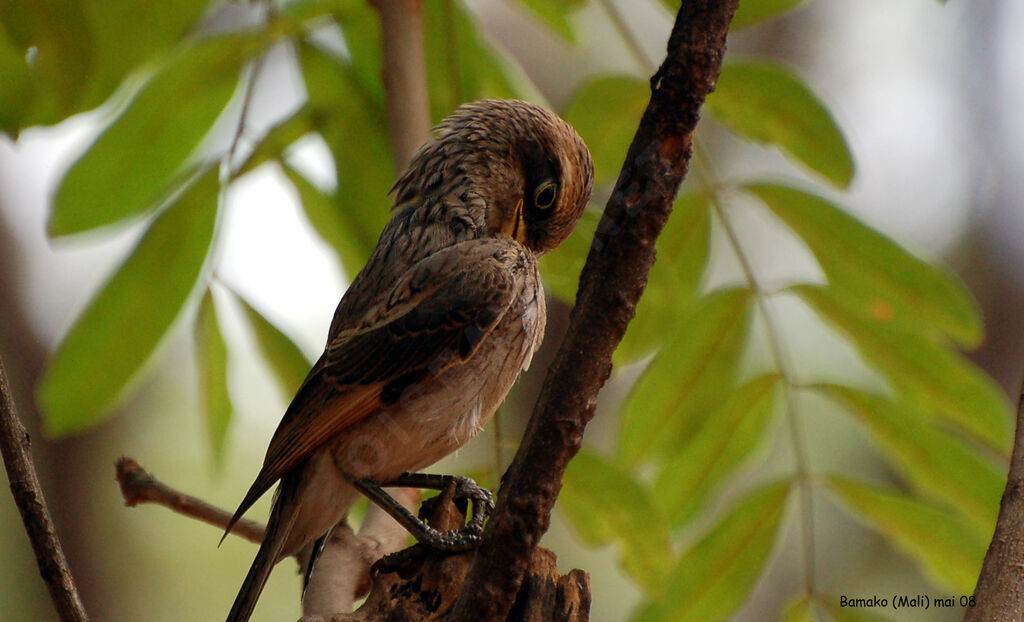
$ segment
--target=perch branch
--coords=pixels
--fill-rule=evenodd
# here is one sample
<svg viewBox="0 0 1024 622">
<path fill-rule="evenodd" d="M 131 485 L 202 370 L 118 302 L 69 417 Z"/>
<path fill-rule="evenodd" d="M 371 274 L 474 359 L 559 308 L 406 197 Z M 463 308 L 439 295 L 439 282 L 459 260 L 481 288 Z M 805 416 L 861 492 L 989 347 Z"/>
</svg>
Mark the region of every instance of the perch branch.
<svg viewBox="0 0 1024 622">
<path fill-rule="evenodd" d="M 714 86 L 720 70 L 728 27 L 738 0 L 684 0 L 669 38 L 667 58 L 651 80 L 652 97 L 628 152 L 625 163 L 599 225 L 583 272 L 569 329 L 545 381 L 522 444 L 504 478 L 493 517 L 489 523 L 450 620 L 496 621 L 505 619 L 524 574 L 525 563 L 547 529 L 566 465 L 580 448 L 584 428 L 594 414 L 598 392 L 611 373 L 611 356 L 632 318 L 655 255 L 655 240 L 664 226 L 687 168 L 701 105 Z"/>
<path fill-rule="evenodd" d="M 0 446 L 12 493 L 32 545 L 41 574 L 60 618 L 64 622 L 89 620 L 66 560 L 48 509 L 32 459 L 30 438 L 18 417 L 3 362 L 0 359 Z"/>
<path fill-rule="evenodd" d="M 987 552 L 974 593 L 975 606 L 967 609 L 964 618 L 964 622 L 994 622 L 1024 619 L 1024 539 L 1020 538 L 1024 530 L 1024 383 L 1022 383 L 1021 394 L 1018 402 L 1015 440 L 1009 468 L 1007 482 L 1001 501 L 1000 510 L 991 543 Z"/>
<path fill-rule="evenodd" d="M 225 530 L 231 518 L 231 513 L 197 498 L 178 491 L 160 482 L 147 472 L 134 459 L 123 457 L 116 462 L 116 476 L 126 505 L 133 507 L 141 503 L 152 503 L 166 507 L 177 513 L 202 521 Z M 265 529 L 264 525 L 248 519 L 240 519 L 230 533 L 257 544 L 262 542 Z"/>
</svg>

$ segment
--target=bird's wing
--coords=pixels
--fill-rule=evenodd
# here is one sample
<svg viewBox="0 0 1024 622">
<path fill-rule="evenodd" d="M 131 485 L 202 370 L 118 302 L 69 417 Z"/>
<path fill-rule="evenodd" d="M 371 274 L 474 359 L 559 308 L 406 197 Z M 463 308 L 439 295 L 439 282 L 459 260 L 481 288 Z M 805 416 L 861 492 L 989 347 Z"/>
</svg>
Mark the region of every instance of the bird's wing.
<svg viewBox="0 0 1024 622">
<path fill-rule="evenodd" d="M 272 439 L 262 469 L 234 515 L 228 530 L 281 476 L 307 458 L 318 447 L 348 427 L 398 399 L 405 387 L 470 358 L 511 305 L 515 294 L 515 279 L 508 265 L 495 255 L 500 248 L 491 242 L 462 243 L 429 256 L 413 266 L 358 323 L 334 336 L 293 399 Z"/>
</svg>

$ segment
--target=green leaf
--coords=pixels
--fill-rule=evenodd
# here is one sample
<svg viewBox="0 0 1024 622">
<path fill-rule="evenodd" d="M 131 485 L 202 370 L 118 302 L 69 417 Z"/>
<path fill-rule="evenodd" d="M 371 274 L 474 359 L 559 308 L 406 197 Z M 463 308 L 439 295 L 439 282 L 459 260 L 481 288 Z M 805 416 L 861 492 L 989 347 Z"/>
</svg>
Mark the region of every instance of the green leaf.
<svg viewBox="0 0 1024 622">
<path fill-rule="evenodd" d="M 702 193 L 685 193 L 676 199 L 672 214 L 657 242 L 657 260 L 650 272 L 647 285 L 638 305 L 635 318 L 630 322 L 625 335 L 614 353 L 613 362 L 620 365 L 639 360 L 668 341 L 677 330 L 679 316 L 693 304 L 697 296 L 699 286 L 709 258 L 710 242 L 710 214 L 707 196 Z"/>
<path fill-rule="evenodd" d="M 387 193 L 393 182 L 393 178 L 385 115 L 382 102 L 360 88 L 346 69 L 345 62 L 309 45 L 300 47 L 300 58 L 310 105 L 315 110 L 332 110 L 331 114 L 323 117 L 322 135 L 331 151 L 335 163 L 338 186 L 335 195 L 338 205 L 335 209 L 344 214 L 348 236 L 360 242 L 345 267 L 351 277 L 365 263 L 390 215 Z"/>
<path fill-rule="evenodd" d="M 867 426 L 890 462 L 909 479 L 913 486 L 937 502 L 953 504 L 973 521 L 982 536 L 990 535 L 998 513 L 1003 486 L 1003 476 L 974 450 L 958 438 L 929 424 L 923 417 L 904 405 L 881 396 L 848 387 L 827 384 L 814 386 L 815 390 L 829 397 L 843 406 Z"/>
<path fill-rule="evenodd" d="M 774 19 L 786 13 L 803 4 L 804 0 L 743 0 L 738 8 L 730 25 L 730 31 L 735 31 Z"/>
<path fill-rule="evenodd" d="M 211 0 L 177 0 L 173 2 L 154 3 L 135 0 L 81 0 L 94 51 L 91 70 L 81 104 L 81 109 L 89 109 L 103 102 L 126 76 L 159 53 L 167 50 L 193 27 Z"/>
<path fill-rule="evenodd" d="M 827 200 L 800 190 L 774 184 L 757 184 L 745 187 L 760 199 L 806 243 L 822 267 L 834 292 L 842 295 L 852 309 L 876 321 L 921 334 L 947 335 L 963 346 L 977 346 L 984 335 L 980 315 L 970 294 L 950 271 L 934 267 L 910 254 L 888 238 L 864 225 Z"/>
<path fill-rule="evenodd" d="M 573 304 L 578 288 L 579 277 L 592 245 L 595 233 L 602 214 L 589 206 L 584 212 L 575 229 L 566 240 L 551 252 L 546 254 L 540 259 L 541 273 L 547 286 L 553 295 L 569 304 Z"/>
<path fill-rule="evenodd" d="M 124 112 L 97 139 L 66 173 L 58 189 L 47 229 L 51 236 L 67 235 L 114 223 L 146 211 L 173 190 L 172 183 L 178 178 L 183 166 L 229 101 L 236 88 L 242 63 L 254 50 L 254 38 L 240 36 L 222 36 L 201 41 L 179 54 L 144 86 Z"/>
<path fill-rule="evenodd" d="M 0 131 L 7 133 L 16 138 L 35 95 L 32 76 L 23 51 L 7 38 L 6 34 L 0 25 L 0 74 L 3 78 L 4 86 L 0 90 Z"/>
<path fill-rule="evenodd" d="M 812 608 L 813 601 L 807 596 L 805 596 L 790 604 L 782 613 L 780 620 L 783 622 L 815 622 L 816 618 L 813 613 Z"/>
<path fill-rule="evenodd" d="M 805 285 L 789 288 L 822 316 L 848 335 L 866 361 L 888 378 L 893 388 L 918 410 L 936 414 L 1002 452 L 1008 452 L 1010 446 L 1009 405 L 1000 388 L 980 369 L 959 354 L 929 339 L 894 329 L 885 323 L 852 312 L 830 288 Z"/>
<path fill-rule="evenodd" d="M 600 546 L 616 541 L 621 551 L 623 568 L 647 593 L 653 593 L 661 584 L 671 567 L 672 553 L 668 523 L 653 499 L 650 489 L 613 464 L 584 449 L 567 466 L 559 499 L 559 506 L 582 539 L 590 544 Z"/>
<path fill-rule="evenodd" d="M 290 401 L 311 369 L 312 363 L 291 339 L 242 298 L 238 297 L 241 302 L 250 326 L 254 332 L 259 349 L 273 374 L 284 399 Z"/>
<path fill-rule="evenodd" d="M 239 169 L 237 175 L 239 177 L 271 161 L 279 160 L 290 146 L 301 138 L 321 128 L 323 124 L 322 116 L 319 112 L 312 110 L 308 105 L 302 107 L 287 118 L 272 127 L 261 137 L 253 150 Z"/>
<path fill-rule="evenodd" d="M 156 348 L 186 303 L 200 278 L 212 243 L 217 217 L 218 171 L 213 167 L 196 180 L 169 208 L 157 217 L 131 254 L 85 309 L 50 359 L 38 389 L 38 401 L 45 415 L 44 424 L 48 436 L 62 436 L 83 431 L 102 422 L 111 407 Z"/>
<path fill-rule="evenodd" d="M 94 51 L 90 39 L 82 4 L 79 0 L 0 0 L 0 25 L 23 60 L 30 47 L 34 51 L 30 69 L 35 89 L 35 98 L 27 108 L 20 127 L 38 124 L 52 125 L 81 110 L 78 106 L 83 88 L 90 74 Z"/>
<path fill-rule="evenodd" d="M 227 431 L 231 421 L 233 408 L 228 389 L 227 376 L 227 349 L 219 325 L 213 298 L 208 289 L 201 302 L 194 333 L 197 361 L 200 397 L 206 419 L 206 427 L 210 446 L 214 459 L 218 466 L 222 465 Z"/>
<path fill-rule="evenodd" d="M 364 0 L 331 0 L 340 5 L 335 12 L 336 20 L 341 26 L 349 59 L 346 70 L 351 80 L 358 84 L 363 91 L 377 100 L 381 100 L 384 95 L 383 83 L 381 69 L 383 65 L 383 44 L 379 14 L 372 5 Z"/>
<path fill-rule="evenodd" d="M 643 80 L 629 76 L 602 76 L 586 82 L 576 90 L 562 112 L 562 116 L 574 127 L 587 144 L 594 159 L 596 184 L 600 186 L 616 181 L 643 113 L 650 99 L 650 88 Z"/>
<path fill-rule="evenodd" d="M 658 476 L 655 486 L 657 496 L 673 526 L 678 527 L 690 521 L 702 507 L 711 491 L 763 442 L 773 410 L 778 380 L 778 376 L 766 375 L 753 379 L 731 393 L 727 400 L 708 417 L 701 428 L 683 450 L 668 461 Z"/>
<path fill-rule="evenodd" d="M 566 40 L 575 43 L 577 39 L 570 17 L 578 9 L 584 4 L 583 0 L 519 0 L 525 7 L 541 20 L 553 31 Z"/>
<path fill-rule="evenodd" d="M 314 229 L 322 239 L 330 245 L 340 260 L 346 272 L 351 275 L 357 274 L 374 248 L 368 236 L 358 234 L 362 227 L 362 223 L 352 220 L 350 211 L 343 208 L 335 196 L 327 195 L 290 166 L 284 165 L 283 171 L 298 193 L 304 211 Z"/>
<path fill-rule="evenodd" d="M 526 80 L 524 73 L 495 52 L 474 19 L 461 2 L 443 0 L 423 4 L 427 77 L 432 119 L 438 121 L 448 115 L 464 102 L 487 98 L 519 98 L 524 94 L 517 83 Z"/>
<path fill-rule="evenodd" d="M 640 611 L 635 622 L 715 622 L 726 619 L 743 605 L 757 581 L 772 552 L 790 486 L 789 482 L 780 482 L 761 487 L 743 497 L 719 523 L 679 560 L 660 595 Z"/>
<path fill-rule="evenodd" d="M 450 0 L 424 3 L 423 11 L 424 45 L 427 58 L 427 86 L 430 96 L 430 118 L 437 121 L 449 115 L 464 102 L 487 97 L 515 97 L 518 93 L 508 74 L 508 67 L 492 50 L 461 3 Z"/>
<path fill-rule="evenodd" d="M 707 98 L 706 107 L 715 118 L 735 132 L 755 142 L 774 145 L 839 187 L 846 188 L 854 175 L 854 163 L 844 138 L 829 112 L 797 75 L 783 65 L 762 61 L 745 61 L 724 64 L 715 92 Z"/>
<path fill-rule="evenodd" d="M 683 448 L 718 404 L 724 401 L 735 379 L 737 364 L 745 345 L 749 327 L 750 290 L 744 289 L 727 289 L 715 292 L 701 299 L 694 308 L 679 320 L 681 330 L 657 355 L 634 386 L 626 402 L 622 418 L 618 456 L 621 464 L 632 466 L 653 454 L 672 455 Z"/>
<path fill-rule="evenodd" d="M 938 586 L 952 593 L 969 594 L 973 590 L 988 543 L 986 538 L 962 520 L 949 512 L 904 495 L 896 491 L 832 475 L 827 481 L 829 485 L 855 514 L 863 518 L 877 531 L 920 565 L 926 576 Z"/>
<path fill-rule="evenodd" d="M 613 354 L 613 362 L 615 366 L 622 366 L 641 360 L 667 344 L 680 328 L 679 316 L 690 310 L 698 297 L 695 289 L 684 286 L 675 272 L 666 262 L 659 259 L 650 269 L 646 286 L 635 311 L 635 316 L 628 325 L 626 333 Z"/>
</svg>

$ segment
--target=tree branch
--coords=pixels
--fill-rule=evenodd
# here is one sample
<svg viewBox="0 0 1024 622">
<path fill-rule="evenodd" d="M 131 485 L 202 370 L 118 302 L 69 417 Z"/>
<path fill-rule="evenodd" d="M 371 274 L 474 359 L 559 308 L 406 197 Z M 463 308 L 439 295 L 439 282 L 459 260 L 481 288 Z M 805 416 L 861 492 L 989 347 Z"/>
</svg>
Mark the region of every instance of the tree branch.
<svg viewBox="0 0 1024 622">
<path fill-rule="evenodd" d="M 333 532 L 317 564 L 318 574 L 330 579 L 323 582 L 311 582 L 303 594 L 304 606 L 317 608 L 319 602 L 348 603 L 347 610 L 356 599 L 365 594 L 370 584 L 369 570 L 373 563 L 386 554 L 402 548 L 408 540 L 407 532 L 382 510 L 371 504 L 357 534 L 345 523 L 340 524 Z M 200 499 L 177 490 L 159 481 L 132 459 L 123 456 L 116 464 L 116 477 L 126 504 L 131 507 L 144 503 L 151 503 L 165 507 L 180 514 L 225 530 L 231 517 L 231 513 Z M 240 519 L 230 533 L 256 544 L 261 544 L 266 527 L 257 521 Z M 418 489 L 390 489 L 395 498 L 408 508 L 415 509 L 419 499 Z M 300 568 L 306 566 L 308 549 L 296 555 Z"/>
<path fill-rule="evenodd" d="M 383 35 L 384 65 L 382 71 L 395 174 L 400 175 L 410 161 L 416 149 L 429 138 L 430 126 L 429 104 L 423 43 L 423 10 L 420 0 L 370 0 L 380 15 Z"/>
<path fill-rule="evenodd" d="M 158 481 L 131 458 L 123 457 L 116 462 L 116 476 L 127 506 L 133 507 L 141 503 L 154 503 L 168 508 L 175 512 L 201 521 L 225 530 L 230 520 L 231 513 L 190 495 L 178 491 Z M 258 522 L 247 519 L 240 519 L 230 533 L 257 544 L 261 543 L 265 532 L 265 526 Z"/>
<path fill-rule="evenodd" d="M 525 564 L 547 528 L 567 463 L 579 451 L 585 426 L 593 416 L 598 392 L 611 373 L 611 356 L 633 315 L 655 256 L 654 243 L 669 216 L 675 196 L 688 168 L 694 131 L 704 99 L 713 89 L 721 67 L 727 30 L 739 0 L 684 0 L 669 39 L 667 58 L 651 81 L 653 94 L 629 150 L 619 179 L 606 207 L 585 266 L 567 334 L 546 379 L 522 444 L 504 478 L 498 501 L 450 619 L 480 621 L 505 620 L 524 573 Z"/>
<path fill-rule="evenodd" d="M 76 587 L 47 507 L 31 455 L 31 444 L 29 436 L 18 417 L 3 362 L 0 359 L 0 452 L 3 456 L 11 490 L 35 553 L 39 569 L 61 621 L 87 621 L 88 617 Z"/>
<path fill-rule="evenodd" d="M 423 544 L 418 544 L 378 563 L 371 572 L 372 588 L 364 604 L 355 613 L 332 615 L 329 622 L 445 622 L 451 608 L 458 596 L 462 582 L 472 562 L 473 551 L 456 552 L 433 549 Z M 547 549 L 536 548 L 527 567 L 527 578 L 516 595 L 516 620 L 546 622 L 588 622 L 590 608 L 590 578 L 584 571 L 574 570 L 566 575 L 559 575 L 555 555 Z M 431 527 L 441 531 L 464 527 L 466 505 L 455 501 L 455 487 L 453 483 L 438 495 L 424 502 L 419 513 Z"/>
<path fill-rule="evenodd" d="M 1001 501 L 1000 510 L 993 537 L 986 555 L 974 593 L 975 605 L 967 609 L 964 618 L 964 622 L 995 622 L 1024 619 L 1024 540 L 1021 536 L 1024 532 L 1024 382 L 1022 382 L 1021 394 L 1018 403 L 1015 441 L 1010 463 L 1007 482 Z"/>
</svg>

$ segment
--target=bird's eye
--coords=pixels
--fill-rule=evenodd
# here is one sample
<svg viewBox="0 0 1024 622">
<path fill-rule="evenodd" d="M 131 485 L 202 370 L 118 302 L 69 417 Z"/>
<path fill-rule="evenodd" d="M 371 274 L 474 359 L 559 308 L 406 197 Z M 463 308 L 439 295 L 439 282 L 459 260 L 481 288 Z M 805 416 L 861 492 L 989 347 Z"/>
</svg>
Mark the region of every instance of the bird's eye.
<svg viewBox="0 0 1024 622">
<path fill-rule="evenodd" d="M 554 204 L 557 192 L 557 183 L 550 181 L 539 186 L 535 192 L 534 199 L 534 205 L 540 209 L 550 209 Z"/>
</svg>

